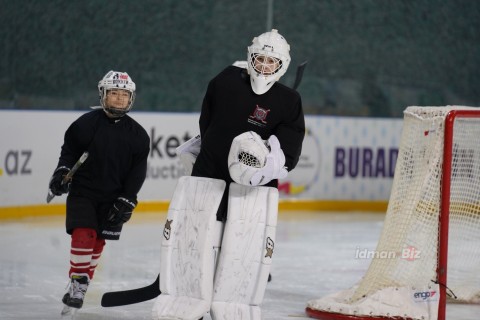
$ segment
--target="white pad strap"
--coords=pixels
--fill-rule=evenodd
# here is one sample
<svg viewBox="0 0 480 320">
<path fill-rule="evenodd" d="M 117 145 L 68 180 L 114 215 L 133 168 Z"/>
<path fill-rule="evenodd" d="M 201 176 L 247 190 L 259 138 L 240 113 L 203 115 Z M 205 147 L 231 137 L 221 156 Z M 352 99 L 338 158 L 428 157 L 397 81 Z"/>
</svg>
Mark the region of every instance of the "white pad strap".
<svg viewBox="0 0 480 320">
<path fill-rule="evenodd" d="M 222 247 L 215 276 L 213 300 L 211 310 L 212 319 L 231 319 L 254 320 L 261 319 L 261 311 L 259 306 L 262 302 L 268 279 L 274 247 L 278 210 L 278 189 L 269 187 L 251 187 L 232 183 L 230 186 L 229 197 L 228 214 L 223 237 Z"/>
<path fill-rule="evenodd" d="M 183 167 L 185 175 L 191 175 L 192 169 L 197 157 L 200 152 L 201 144 L 201 139 L 200 135 L 197 135 L 182 144 L 176 148 L 176 152 Z"/>
<path fill-rule="evenodd" d="M 225 187 L 225 182 L 221 180 L 199 177 L 183 176 L 179 180 L 169 207 L 161 247 L 160 289 L 162 293 L 156 300 L 153 311 L 153 319 L 189 319 L 196 320 L 201 318 L 209 311 L 212 297 L 214 269 L 214 250 L 212 250 L 216 236 L 216 215 Z"/>
</svg>

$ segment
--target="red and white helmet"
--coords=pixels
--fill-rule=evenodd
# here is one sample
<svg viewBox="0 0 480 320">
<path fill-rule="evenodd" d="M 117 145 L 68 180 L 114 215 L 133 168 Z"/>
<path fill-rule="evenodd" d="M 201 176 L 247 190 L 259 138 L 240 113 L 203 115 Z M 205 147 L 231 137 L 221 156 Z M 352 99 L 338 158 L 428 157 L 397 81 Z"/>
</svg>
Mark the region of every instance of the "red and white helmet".
<svg viewBox="0 0 480 320">
<path fill-rule="evenodd" d="M 130 77 L 126 72 L 109 71 L 98 83 L 98 87 L 101 105 L 105 111 L 117 117 L 120 117 L 129 112 L 133 105 L 135 99 L 135 95 L 136 85 Z M 112 89 L 120 89 L 125 90 L 130 92 L 130 97 L 127 109 L 119 109 L 105 106 L 105 100 L 107 91 Z"/>
<path fill-rule="evenodd" d="M 264 33 L 259 36 L 254 38 L 251 46 L 248 47 L 248 65 L 247 69 L 250 76 L 251 87 L 256 94 L 261 95 L 268 91 L 273 85 L 277 81 L 284 75 L 287 70 L 291 60 L 289 52 L 290 50 L 290 46 L 282 35 L 280 35 L 276 29 L 272 29 L 272 31 Z"/>
</svg>

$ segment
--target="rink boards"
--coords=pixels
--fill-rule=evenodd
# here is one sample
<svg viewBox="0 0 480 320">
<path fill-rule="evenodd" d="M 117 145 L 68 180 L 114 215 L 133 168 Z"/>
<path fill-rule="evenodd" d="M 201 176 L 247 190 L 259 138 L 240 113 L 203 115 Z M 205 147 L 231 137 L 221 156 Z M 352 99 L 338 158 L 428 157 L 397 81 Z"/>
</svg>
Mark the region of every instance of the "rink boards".
<svg viewBox="0 0 480 320">
<path fill-rule="evenodd" d="M 306 116 L 307 130 L 299 163 L 286 179 L 280 181 L 280 210 L 350 210 L 385 211 L 392 183 L 402 125 L 402 119 L 357 118 L 324 116 Z M 60 214 L 64 212 L 65 197 L 56 197 L 48 206 L 45 201 L 49 179 L 57 164 L 64 133 L 68 126 L 84 112 L 72 111 L 16 111 L 2 110 L 0 114 L 0 219 L 4 218 L 43 214 Z M 146 129 L 151 141 L 146 180 L 139 195 L 140 204 L 137 211 L 158 211 L 166 210 L 177 180 L 182 174 L 181 166 L 175 154 L 175 148 L 184 141 L 198 133 L 198 113 L 170 113 L 132 112 L 131 116 Z"/>
</svg>

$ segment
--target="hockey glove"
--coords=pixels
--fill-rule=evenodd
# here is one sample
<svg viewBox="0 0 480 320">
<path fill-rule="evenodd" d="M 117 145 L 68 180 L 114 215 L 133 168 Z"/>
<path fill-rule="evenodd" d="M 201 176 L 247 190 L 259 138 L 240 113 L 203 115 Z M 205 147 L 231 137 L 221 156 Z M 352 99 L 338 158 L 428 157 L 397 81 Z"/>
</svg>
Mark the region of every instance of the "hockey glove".
<svg viewBox="0 0 480 320">
<path fill-rule="evenodd" d="M 121 225 L 129 220 L 131 217 L 133 210 L 136 206 L 136 202 L 127 199 L 123 197 L 119 197 L 114 203 L 108 213 L 107 219 L 110 224 L 114 226 Z"/>
<path fill-rule="evenodd" d="M 59 196 L 61 195 L 69 192 L 71 181 L 71 179 L 67 179 L 65 182 L 65 177 L 70 171 L 70 169 L 66 167 L 58 167 L 54 172 L 50 180 L 49 184 L 49 188 L 51 191 L 55 196 Z"/>
<path fill-rule="evenodd" d="M 273 134 L 268 140 L 270 147 L 270 153 L 266 157 L 266 161 L 264 167 L 257 171 L 251 178 L 250 183 L 253 186 L 264 185 L 274 179 L 282 179 L 287 177 L 288 172 L 284 166 L 285 164 L 285 157 L 283 152 L 280 147 L 279 139 Z"/>
</svg>

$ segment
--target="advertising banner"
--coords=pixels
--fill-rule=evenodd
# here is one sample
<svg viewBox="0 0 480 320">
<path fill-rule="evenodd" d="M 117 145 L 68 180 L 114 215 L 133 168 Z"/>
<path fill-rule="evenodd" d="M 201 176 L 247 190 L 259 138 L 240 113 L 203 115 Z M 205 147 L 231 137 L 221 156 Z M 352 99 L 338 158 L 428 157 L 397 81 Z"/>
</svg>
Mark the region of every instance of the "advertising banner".
<svg viewBox="0 0 480 320">
<path fill-rule="evenodd" d="M 280 181 L 279 189 L 282 199 L 339 200 L 388 200 L 392 183 L 402 124 L 401 119 L 385 119 L 306 116 L 306 134 L 299 163 L 286 179 Z M 69 125 L 84 112 L 58 111 L 5 111 L 0 111 L 0 207 L 23 206 L 45 204 L 49 179 L 56 167 L 64 134 Z M 139 201 L 168 201 L 171 197 L 178 178 L 182 173 L 181 165 L 176 157 L 175 148 L 185 141 L 199 133 L 198 126 L 198 113 L 171 113 L 133 112 L 129 114 L 142 125 L 149 135 L 151 140 L 146 181 L 139 195 Z M 56 197 L 51 203 L 64 203 L 66 197 Z"/>
<path fill-rule="evenodd" d="M 281 181 L 279 188 L 283 197 L 320 200 L 340 200 L 387 201 L 389 197 L 392 183 L 400 139 L 402 123 L 401 119 L 353 118 L 341 117 L 307 116 L 306 121 L 306 134 L 303 146 L 301 158 L 295 170 L 289 175 L 285 181 Z"/>
</svg>

